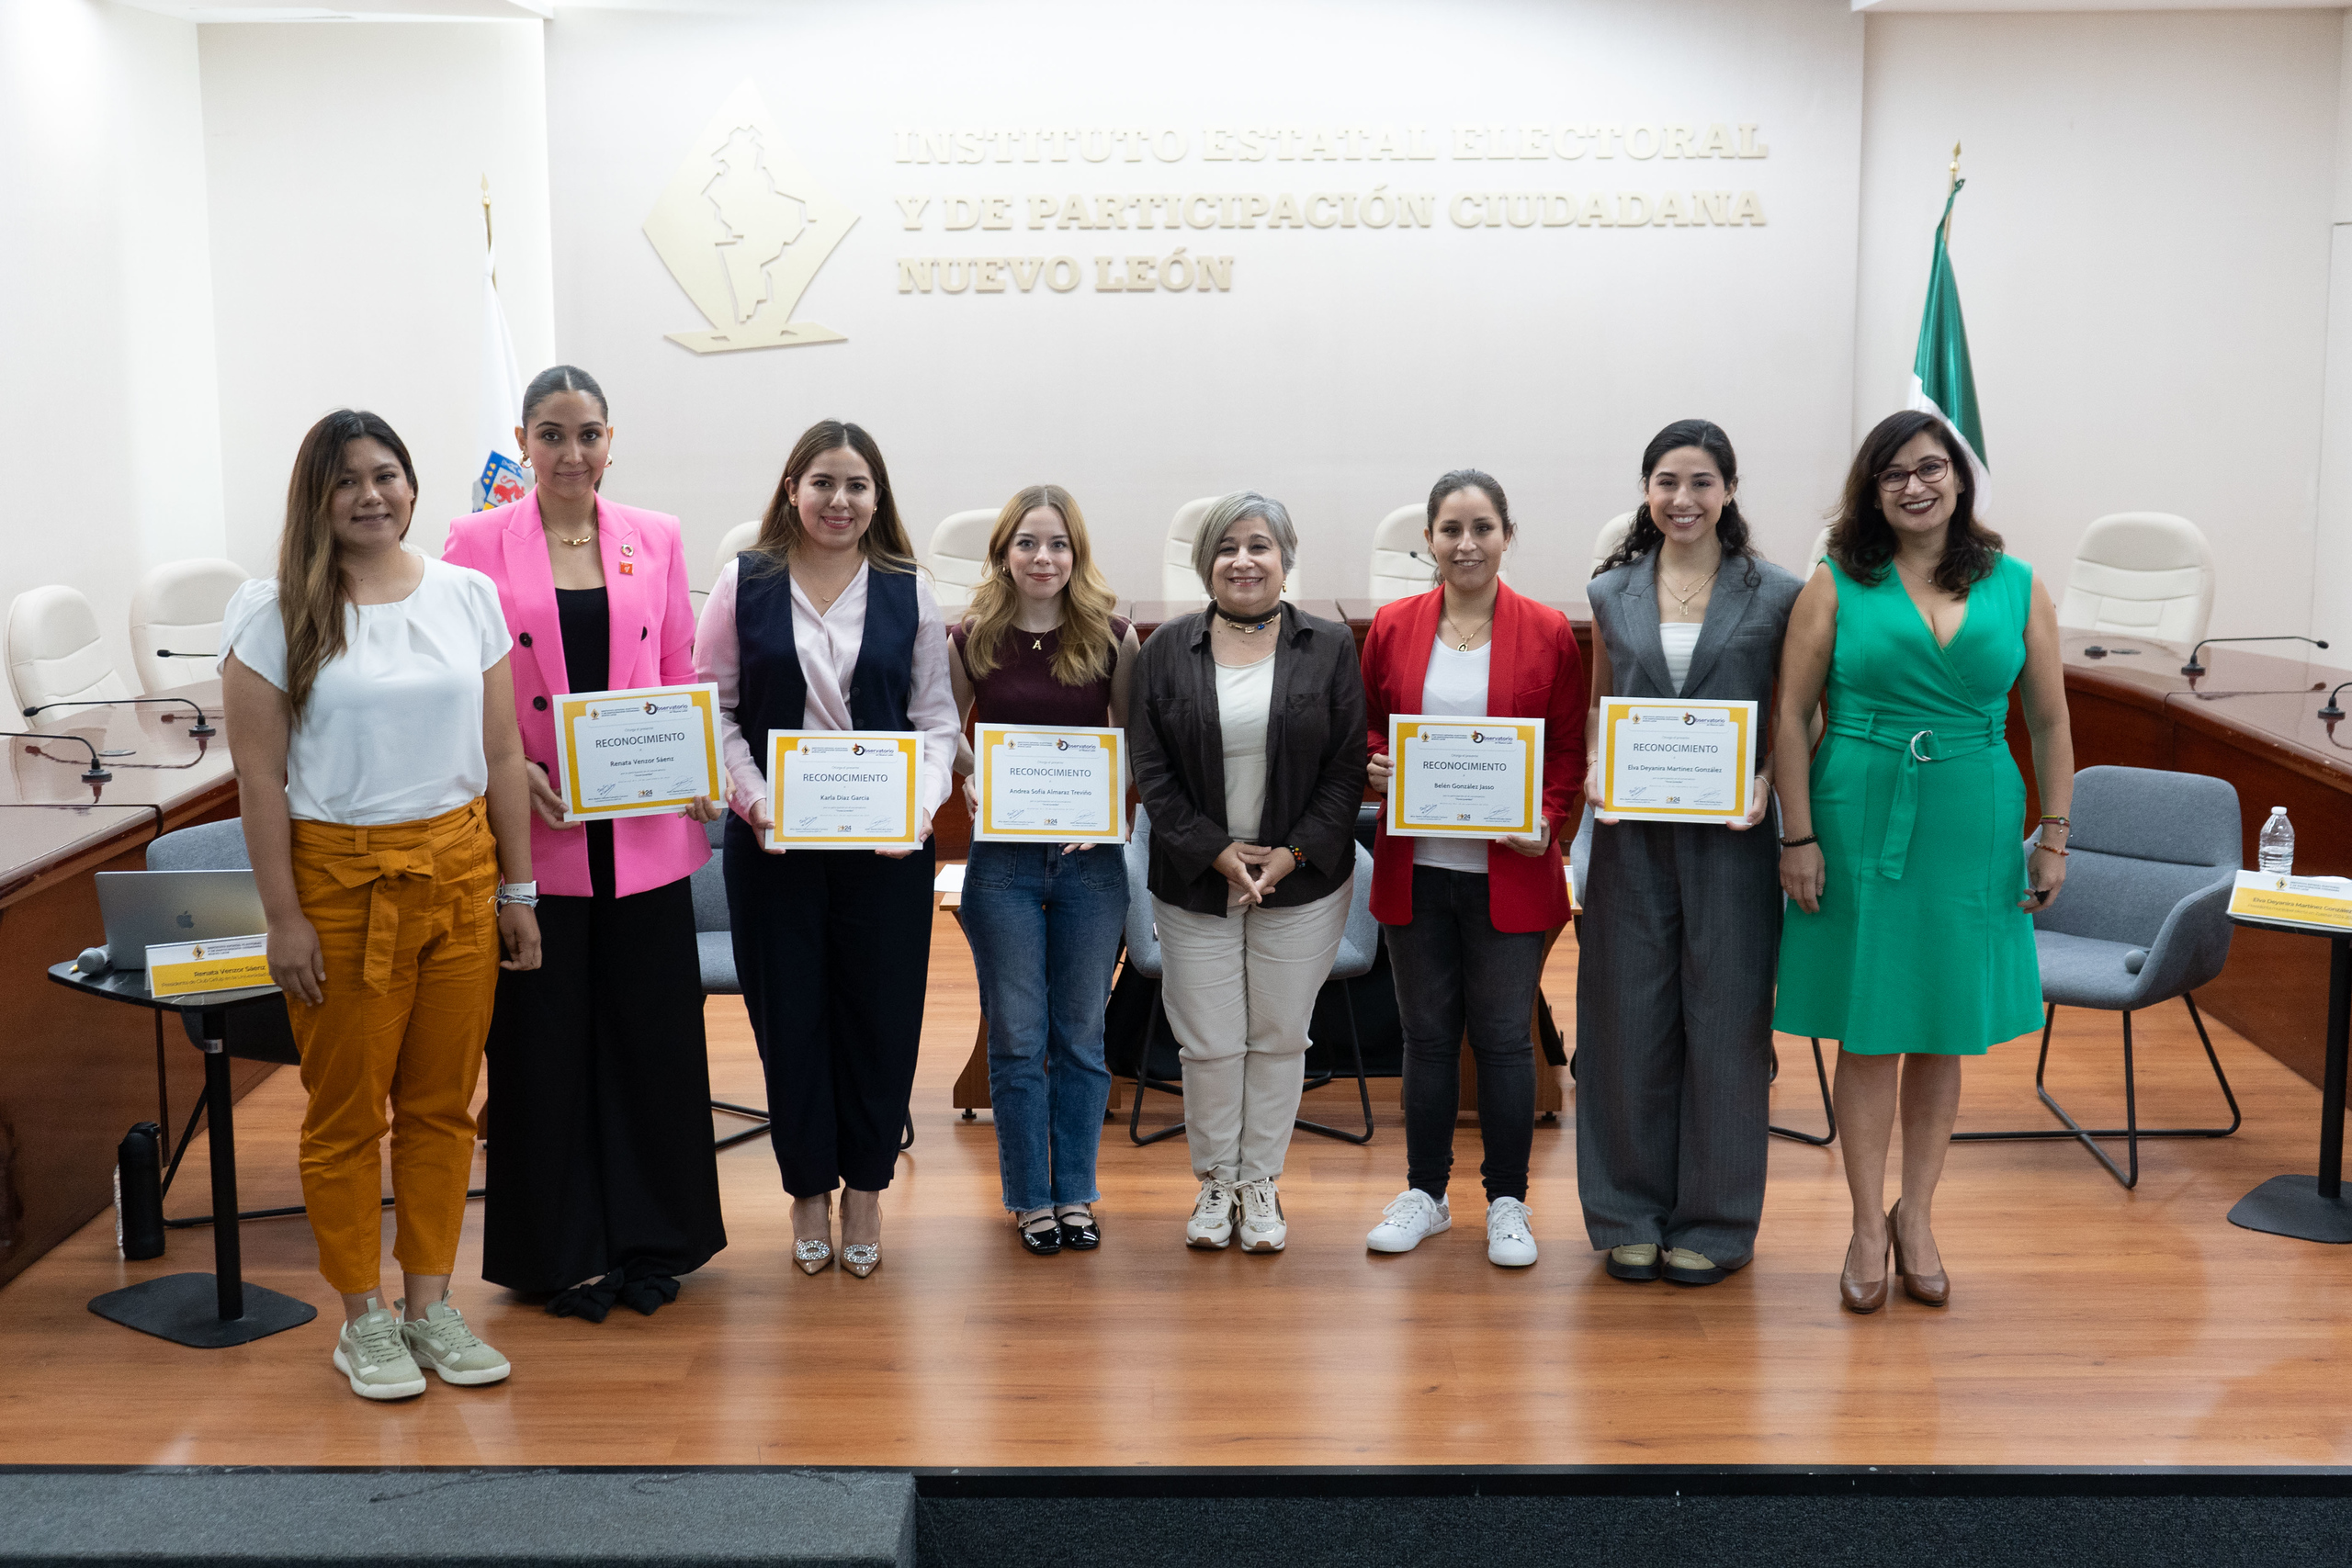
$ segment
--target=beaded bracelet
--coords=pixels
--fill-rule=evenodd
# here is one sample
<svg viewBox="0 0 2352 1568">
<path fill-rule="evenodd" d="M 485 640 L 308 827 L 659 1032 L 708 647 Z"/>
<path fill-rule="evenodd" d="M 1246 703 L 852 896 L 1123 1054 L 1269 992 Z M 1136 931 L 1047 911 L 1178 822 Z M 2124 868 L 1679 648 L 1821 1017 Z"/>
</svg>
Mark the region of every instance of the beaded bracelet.
<svg viewBox="0 0 2352 1568">
<path fill-rule="evenodd" d="M 1819 837 L 1815 834 L 1795 839 L 1782 839 L 1779 846 L 1783 850 L 1817 844 Z"/>
</svg>

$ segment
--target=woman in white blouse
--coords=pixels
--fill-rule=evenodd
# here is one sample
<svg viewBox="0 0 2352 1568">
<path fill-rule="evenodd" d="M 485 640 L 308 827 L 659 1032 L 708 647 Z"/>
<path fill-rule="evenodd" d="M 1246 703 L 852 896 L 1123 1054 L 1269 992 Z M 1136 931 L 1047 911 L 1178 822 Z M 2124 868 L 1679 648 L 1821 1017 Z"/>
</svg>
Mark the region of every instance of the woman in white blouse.
<svg viewBox="0 0 2352 1568">
<path fill-rule="evenodd" d="M 695 648 L 699 678 L 717 683 L 732 806 L 722 854 L 736 964 L 766 1076 L 773 1146 L 793 1205 L 796 1262 L 812 1275 L 832 1261 L 831 1193 L 842 1186 L 842 1266 L 862 1279 L 880 1261 L 880 1194 L 892 1177 L 916 1066 L 933 919 L 931 819 L 950 791 L 958 730 L 943 619 L 930 589 L 920 578 L 878 446 L 859 425 L 827 420 L 809 428 L 794 446 L 754 546 L 724 568 L 706 604 Z M 771 730 L 919 730 L 923 737 L 917 790 L 919 850 L 769 851 L 760 836 L 773 825 L 765 771 Z"/>
</svg>

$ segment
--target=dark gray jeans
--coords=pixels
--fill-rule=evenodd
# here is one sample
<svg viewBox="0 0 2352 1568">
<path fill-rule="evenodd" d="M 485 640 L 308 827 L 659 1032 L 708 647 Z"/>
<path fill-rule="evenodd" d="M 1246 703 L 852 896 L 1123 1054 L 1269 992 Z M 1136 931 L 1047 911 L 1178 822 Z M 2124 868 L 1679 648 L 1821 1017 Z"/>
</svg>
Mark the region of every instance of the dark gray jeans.
<svg viewBox="0 0 2352 1568">
<path fill-rule="evenodd" d="M 1417 864 L 1413 872 L 1413 917 L 1409 924 L 1385 926 L 1404 1039 L 1404 1098 L 1408 1184 L 1440 1199 L 1446 1194 L 1460 1096 L 1459 1054 L 1465 1029 L 1477 1068 L 1478 1111 L 1485 1153 L 1481 1172 L 1487 1199 L 1526 1196 L 1534 1110 L 1534 1065 L 1530 1022 L 1542 967 L 1544 932 L 1498 932 L 1491 923 L 1487 875 Z"/>
</svg>

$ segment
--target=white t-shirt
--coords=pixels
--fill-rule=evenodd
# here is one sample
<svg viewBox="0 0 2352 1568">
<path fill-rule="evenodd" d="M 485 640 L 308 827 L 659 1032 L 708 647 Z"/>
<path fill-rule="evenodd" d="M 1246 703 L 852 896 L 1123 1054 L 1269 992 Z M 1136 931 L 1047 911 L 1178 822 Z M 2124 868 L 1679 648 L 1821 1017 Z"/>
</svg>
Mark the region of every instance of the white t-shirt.
<svg viewBox="0 0 2352 1568">
<path fill-rule="evenodd" d="M 1491 643 L 1470 652 L 1456 651 L 1440 637 L 1434 641 L 1425 677 L 1420 712 L 1436 716 L 1487 717 Z M 1484 875 L 1488 873 L 1488 840 L 1473 839 L 1419 838 L 1414 840 L 1413 863 Z"/>
<path fill-rule="evenodd" d="M 1268 771 L 1267 740 L 1276 653 L 1246 666 L 1216 666 L 1221 734 L 1227 830 L 1237 841 L 1254 842 L 1262 824 Z"/>
<path fill-rule="evenodd" d="M 1679 694 L 1687 682 L 1691 658 L 1702 629 L 1701 623 L 1661 623 L 1659 629 L 1668 672 L 1676 693 Z"/>
<path fill-rule="evenodd" d="M 481 572 L 425 558 L 423 579 L 409 597 L 392 604 L 346 607 L 346 651 L 321 667 L 300 721 L 290 731 L 287 768 L 289 813 L 296 818 L 365 827 L 423 820 L 468 804 L 488 789 L 488 768 L 483 744 L 483 674 L 504 656 L 512 642 L 493 583 Z M 287 679 L 286 638 L 275 579 L 242 583 L 224 610 L 220 649 L 283 692 Z"/>
</svg>

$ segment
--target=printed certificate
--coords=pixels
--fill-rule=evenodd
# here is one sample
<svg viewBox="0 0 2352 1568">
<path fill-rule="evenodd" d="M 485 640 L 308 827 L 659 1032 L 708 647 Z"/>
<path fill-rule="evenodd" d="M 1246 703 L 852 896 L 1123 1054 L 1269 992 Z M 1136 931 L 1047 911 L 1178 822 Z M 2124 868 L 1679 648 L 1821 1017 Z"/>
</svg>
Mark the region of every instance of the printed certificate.
<svg viewBox="0 0 2352 1568">
<path fill-rule="evenodd" d="M 1544 724 L 1543 719 L 1391 716 L 1388 750 L 1395 765 L 1387 801 L 1389 832 L 1418 837 L 1530 837 L 1540 831 Z"/>
<path fill-rule="evenodd" d="M 1757 703 L 1607 698 L 1601 702 L 1600 773 L 1606 800 L 1598 809 L 1601 815 L 1634 820 L 1726 820 L 1747 815 L 1753 793 L 1753 743 L 1758 716 Z"/>
<path fill-rule="evenodd" d="M 895 732 L 771 730 L 767 773 L 773 827 L 763 846 L 772 849 L 912 849 L 919 846 L 920 815 L 916 798 L 922 737 L 917 732 Z"/>
<path fill-rule="evenodd" d="M 146 952 L 150 995 L 158 998 L 273 986 L 266 956 L 266 934 L 261 934 L 187 943 L 149 945 Z"/>
<path fill-rule="evenodd" d="M 559 695 L 555 698 L 558 749 L 558 791 L 570 819 L 589 820 L 678 812 L 697 797 L 722 796 L 716 722 L 717 687 L 710 683 Z"/>
<path fill-rule="evenodd" d="M 972 835 L 976 840 L 1119 843 L 1125 839 L 1125 795 L 1123 766 L 1123 732 L 1114 728 L 1071 728 L 1016 724 L 980 723 L 974 726 L 975 777 L 981 809 Z"/>
<path fill-rule="evenodd" d="M 2299 926 L 2319 931 L 2338 932 L 2352 931 L 2352 879 L 2332 876 L 2304 877 L 2269 872 L 2240 870 L 2236 874 L 2228 915 Z"/>
</svg>

